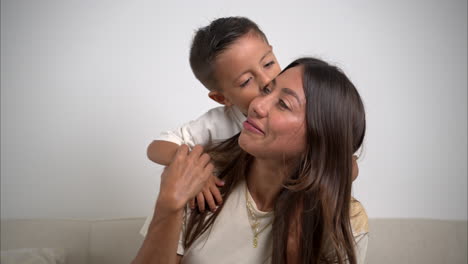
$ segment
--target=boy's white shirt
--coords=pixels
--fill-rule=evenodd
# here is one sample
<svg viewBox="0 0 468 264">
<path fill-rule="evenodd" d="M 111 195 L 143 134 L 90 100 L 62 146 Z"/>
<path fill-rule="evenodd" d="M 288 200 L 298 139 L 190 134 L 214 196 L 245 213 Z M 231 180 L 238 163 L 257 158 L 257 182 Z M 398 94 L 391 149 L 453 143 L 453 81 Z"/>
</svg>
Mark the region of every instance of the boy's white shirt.
<svg viewBox="0 0 468 264">
<path fill-rule="evenodd" d="M 210 143 L 227 139 L 239 133 L 242 129 L 242 124 L 246 119 L 242 112 L 235 106 L 227 107 L 223 106 L 221 107 L 217 107 L 210 110 L 195 120 L 189 122 L 174 130 L 163 132 L 160 135 L 156 140 L 168 141 L 179 145 L 186 144 L 193 148 L 196 145 L 202 145 L 204 146 Z"/>
</svg>

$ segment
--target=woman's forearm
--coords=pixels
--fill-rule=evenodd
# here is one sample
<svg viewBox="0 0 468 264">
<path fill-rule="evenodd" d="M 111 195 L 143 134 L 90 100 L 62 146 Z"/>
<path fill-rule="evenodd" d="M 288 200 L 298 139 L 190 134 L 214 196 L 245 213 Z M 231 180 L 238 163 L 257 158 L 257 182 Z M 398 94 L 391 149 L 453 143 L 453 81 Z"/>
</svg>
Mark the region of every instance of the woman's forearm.
<svg viewBox="0 0 468 264">
<path fill-rule="evenodd" d="M 176 264 L 181 259 L 177 255 L 177 248 L 183 222 L 183 214 L 184 208 L 188 201 L 201 191 L 207 180 L 212 175 L 214 166 L 210 163 L 210 158 L 208 154 L 203 154 L 203 148 L 196 145 L 190 153 L 188 146 L 182 145 L 176 152 L 174 159 L 171 163 L 164 171 L 161 176 L 160 190 L 156 204 L 153 219 L 150 224 L 147 235 L 135 259 L 132 264 L 151 264 L 155 263 L 168 264 Z"/>
<path fill-rule="evenodd" d="M 166 210 L 161 204 L 157 203 L 153 219 L 149 227 L 147 235 L 137 255 L 132 264 L 174 264 L 179 263 L 180 257 L 177 256 L 177 250 L 179 238 L 182 226 L 183 216 L 183 210 L 174 211 Z"/>
</svg>

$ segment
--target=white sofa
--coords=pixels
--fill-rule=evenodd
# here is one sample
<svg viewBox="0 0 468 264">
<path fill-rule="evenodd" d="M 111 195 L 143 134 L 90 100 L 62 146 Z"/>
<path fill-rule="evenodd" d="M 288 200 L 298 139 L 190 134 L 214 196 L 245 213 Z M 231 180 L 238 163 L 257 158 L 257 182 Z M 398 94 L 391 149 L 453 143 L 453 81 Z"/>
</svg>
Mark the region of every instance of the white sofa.
<svg viewBox="0 0 468 264">
<path fill-rule="evenodd" d="M 8 250 L 23 248 L 58 248 L 66 250 L 66 264 L 127 264 L 131 262 L 143 240 L 139 232 L 145 218 L 132 218 L 130 219 L 93 220 L 1 220 L 1 250 L 4 252 Z M 392 263 L 407 264 L 439 264 L 443 263 L 458 264 L 467 264 L 467 221 L 455 221 L 416 219 L 370 219 L 370 238 L 367 259 L 367 263 L 388 264 Z"/>
</svg>

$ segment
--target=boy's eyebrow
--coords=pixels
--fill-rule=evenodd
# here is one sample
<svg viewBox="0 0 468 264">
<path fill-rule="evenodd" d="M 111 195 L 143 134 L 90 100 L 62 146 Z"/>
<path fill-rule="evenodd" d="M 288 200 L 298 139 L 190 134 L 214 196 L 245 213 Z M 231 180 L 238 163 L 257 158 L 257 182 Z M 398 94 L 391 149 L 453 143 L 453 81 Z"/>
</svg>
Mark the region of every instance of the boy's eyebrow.
<svg viewBox="0 0 468 264">
<path fill-rule="evenodd" d="M 268 52 L 264 54 L 260 60 L 260 62 L 271 53 L 272 53 L 272 49 L 270 48 Z M 234 79 L 236 80 L 239 79 L 242 75 L 248 72 L 249 71 L 244 71 L 246 72 L 243 72 L 238 76 Z"/>
<path fill-rule="evenodd" d="M 272 49 L 270 48 L 268 52 L 263 55 L 260 60 L 261 61 L 265 59 L 265 57 L 267 57 L 271 52 L 272 54 Z"/>
</svg>

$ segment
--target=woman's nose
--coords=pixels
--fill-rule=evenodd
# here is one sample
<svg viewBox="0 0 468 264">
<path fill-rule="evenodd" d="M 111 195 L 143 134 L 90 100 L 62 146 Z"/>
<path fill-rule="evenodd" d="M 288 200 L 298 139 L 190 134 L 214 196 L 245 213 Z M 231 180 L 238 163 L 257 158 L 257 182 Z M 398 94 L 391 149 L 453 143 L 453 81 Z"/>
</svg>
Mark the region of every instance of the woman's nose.
<svg viewBox="0 0 468 264">
<path fill-rule="evenodd" d="M 256 117 L 261 118 L 267 116 L 268 110 L 268 103 L 265 97 L 259 96 L 258 96 L 251 102 L 250 109 L 252 113 L 248 113 Z"/>
</svg>

